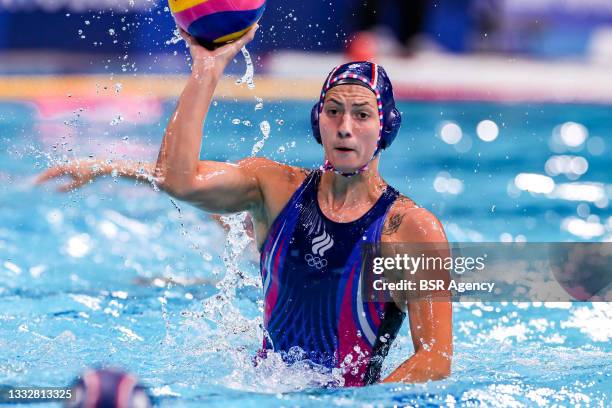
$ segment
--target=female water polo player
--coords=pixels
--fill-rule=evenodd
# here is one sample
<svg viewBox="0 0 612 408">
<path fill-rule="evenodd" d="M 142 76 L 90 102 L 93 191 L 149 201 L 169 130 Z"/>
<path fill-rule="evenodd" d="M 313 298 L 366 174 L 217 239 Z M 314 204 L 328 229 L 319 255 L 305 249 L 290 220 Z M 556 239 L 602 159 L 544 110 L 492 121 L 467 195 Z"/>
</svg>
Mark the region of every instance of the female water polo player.
<svg viewBox="0 0 612 408">
<path fill-rule="evenodd" d="M 362 300 L 356 286 L 347 289 L 345 281 L 358 281 L 360 259 L 358 245 L 363 239 L 372 242 L 445 242 L 444 233 L 437 219 L 386 184 L 377 171 L 381 150 L 388 147 L 397 133 L 401 120 L 395 107 L 390 83 L 382 68 L 370 63 L 351 63 L 334 69 L 325 82 L 320 99 L 311 112 L 314 135 L 324 148 L 325 160 L 322 169 L 311 172 L 260 158 L 250 158 L 235 165 L 198 160 L 203 122 L 217 82 L 225 66 L 241 46 L 252 39 L 254 32 L 243 39 L 213 52 L 202 49 L 187 36 L 194 60 L 192 74 L 166 133 L 157 164 L 158 185 L 178 198 L 188 201 L 208 211 L 218 212 L 249 211 L 256 226 L 257 245 L 262 250 L 260 264 L 265 293 L 265 329 L 264 349 L 286 352 L 297 346 L 304 352 L 296 354 L 332 368 L 342 366 L 346 385 L 364 385 L 378 381 L 383 360 L 404 318 L 405 304 L 377 304 L 378 316 Z M 449 302 L 413 301 L 407 306 L 415 354 L 384 380 L 415 382 L 449 376 L 452 351 L 451 310 Z M 73 179 L 63 190 L 78 188 L 99 176 L 113 173 L 120 177 L 147 180 L 156 168 L 152 163 L 118 162 L 110 165 L 103 161 L 82 160 L 49 169 L 38 178 L 40 182 L 66 174 Z"/>
<path fill-rule="evenodd" d="M 243 46 L 254 38 L 256 27 L 237 41 L 212 51 L 205 49 L 186 33 L 182 32 L 192 55 L 192 71 L 165 132 L 155 170 L 158 181 L 165 191 L 206 211 L 220 213 L 248 211 L 252 217 L 257 245 L 261 252 L 260 266 L 264 290 L 264 350 L 279 352 L 290 362 L 305 358 L 316 364 L 341 369 L 347 386 L 365 385 L 379 381 L 382 363 L 407 311 L 415 353 L 383 380 L 389 382 L 417 382 L 444 378 L 450 374 L 452 350 L 452 311 L 450 301 L 412 300 L 408 303 L 367 303 L 360 297 L 359 282 L 362 242 L 446 242 L 444 231 L 435 216 L 415 204 L 384 181 L 378 171 L 380 152 L 390 146 L 400 127 L 401 117 L 395 106 L 391 84 L 382 66 L 367 62 L 348 63 L 336 68 L 327 76 L 320 98 L 311 113 L 314 136 L 324 149 L 324 163 L 319 170 L 308 171 L 262 158 L 247 158 L 235 164 L 199 160 L 203 125 L 216 87 L 226 66 Z"/>
</svg>

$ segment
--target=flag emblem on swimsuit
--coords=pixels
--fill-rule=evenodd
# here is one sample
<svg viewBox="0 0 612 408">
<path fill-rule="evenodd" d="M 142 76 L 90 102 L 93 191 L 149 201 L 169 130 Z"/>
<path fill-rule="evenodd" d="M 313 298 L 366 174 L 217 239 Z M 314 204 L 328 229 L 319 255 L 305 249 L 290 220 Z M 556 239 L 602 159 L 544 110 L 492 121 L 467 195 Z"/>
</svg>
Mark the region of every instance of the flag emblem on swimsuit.
<svg viewBox="0 0 612 408">
<path fill-rule="evenodd" d="M 324 253 L 328 250 L 334 245 L 334 241 L 330 235 L 323 229 L 323 233 L 312 240 L 312 253 L 320 256 L 324 256 Z"/>
</svg>

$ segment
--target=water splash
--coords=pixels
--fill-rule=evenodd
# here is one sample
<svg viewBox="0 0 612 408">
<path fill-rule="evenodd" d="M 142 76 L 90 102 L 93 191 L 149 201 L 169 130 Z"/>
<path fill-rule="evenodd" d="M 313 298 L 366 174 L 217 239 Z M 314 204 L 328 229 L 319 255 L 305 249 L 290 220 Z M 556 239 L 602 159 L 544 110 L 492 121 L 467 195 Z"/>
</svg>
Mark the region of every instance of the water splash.
<svg viewBox="0 0 612 408">
<path fill-rule="evenodd" d="M 181 209 L 175 200 L 171 198 L 170 200 L 172 204 L 178 213 L 178 217 L 180 225 L 180 234 L 188 239 L 190 243 L 190 248 L 196 251 L 204 261 L 210 260 L 211 255 L 207 251 L 203 250 L 201 246 L 190 234 L 186 226 L 183 218 L 183 214 Z M 150 180 L 151 185 L 155 188 L 160 189 L 157 185 L 154 180 Z"/>
<path fill-rule="evenodd" d="M 260 312 L 255 319 L 250 319 L 241 310 L 240 299 L 237 295 L 237 290 L 246 287 L 253 287 L 260 288 L 261 284 L 257 276 L 250 276 L 243 271 L 240 265 L 241 256 L 252 242 L 245 230 L 245 223 L 247 219 L 247 213 L 239 213 L 221 217 L 221 221 L 229 228 L 222 257 L 225 273 L 221 280 L 216 285 L 218 293 L 202 301 L 202 312 L 199 317 L 213 324 L 214 328 L 206 334 L 203 349 L 207 353 L 211 351 L 222 352 L 226 359 L 224 363 L 231 369 L 238 369 L 245 366 L 250 358 L 248 349 L 252 347 L 253 340 L 262 338 L 262 318 Z"/>
<path fill-rule="evenodd" d="M 223 295 L 230 297 L 234 295 L 236 288 L 243 286 L 247 277 L 240 269 L 238 262 L 239 257 L 246 249 L 252 240 L 245 231 L 245 225 L 248 213 L 244 212 L 221 217 L 221 221 L 229 227 L 225 244 L 223 256 L 223 262 L 226 269 L 226 276 L 216 285 Z M 257 281 L 251 281 L 246 283 L 252 285 L 257 285 Z"/>
<path fill-rule="evenodd" d="M 229 388 L 254 392 L 271 394 L 293 392 L 310 388 L 329 387 L 342 387 L 344 382 L 341 369 L 329 369 L 304 359 L 290 365 L 285 362 L 281 353 L 268 352 L 265 359 L 256 358 L 256 364 L 250 360 L 238 365 L 231 373 L 222 380 L 224 385 Z M 295 347 L 293 352 L 300 353 L 299 347 Z"/>
<path fill-rule="evenodd" d="M 176 44 L 183 40 L 183 39 L 180 34 L 180 32 L 178 28 L 177 28 L 173 30 L 173 35 L 170 39 L 165 41 L 166 46 L 167 45 L 171 45 Z"/>
<path fill-rule="evenodd" d="M 169 292 L 172 286 L 172 282 L 171 281 L 167 283 L 163 296 L 157 298 L 160 303 L 161 307 L 162 317 L 164 321 L 165 333 L 164 344 L 169 345 L 174 345 L 176 344 L 173 338 L 170 333 L 170 321 L 168 315 L 167 303 L 168 299 Z"/>
<path fill-rule="evenodd" d="M 265 143 L 265 141 L 269 138 L 270 134 L 270 125 L 268 121 L 262 121 L 260 124 L 260 130 L 263 135 L 263 138 L 256 143 L 255 144 L 252 149 L 251 156 L 255 156 L 263 147 Z"/>
<path fill-rule="evenodd" d="M 236 80 L 236 85 L 240 85 L 246 83 L 249 89 L 255 89 L 254 79 L 253 81 L 254 75 L 254 66 L 249 52 L 246 47 L 242 47 L 241 51 L 244 57 L 246 65 L 246 71 L 244 75 L 240 79 Z"/>
</svg>

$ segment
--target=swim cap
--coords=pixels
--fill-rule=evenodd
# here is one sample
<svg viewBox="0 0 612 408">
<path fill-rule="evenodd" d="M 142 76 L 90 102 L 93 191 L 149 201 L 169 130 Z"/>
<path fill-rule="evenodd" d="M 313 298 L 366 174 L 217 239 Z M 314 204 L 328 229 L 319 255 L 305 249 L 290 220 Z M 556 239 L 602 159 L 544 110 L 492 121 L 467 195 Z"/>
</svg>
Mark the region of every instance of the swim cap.
<svg viewBox="0 0 612 408">
<path fill-rule="evenodd" d="M 319 118 L 322 111 L 325 97 L 328 91 L 335 86 L 346 84 L 356 84 L 364 86 L 371 90 L 376 96 L 379 114 L 380 128 L 376 151 L 371 159 L 363 167 L 352 173 L 344 173 L 337 171 L 328 161 L 321 167 L 325 170 L 333 170 L 340 174 L 350 177 L 366 169 L 369 162 L 373 160 L 381 150 L 389 147 L 397 135 L 401 125 L 401 114 L 396 107 L 391 83 L 383 67 L 371 62 L 363 61 L 347 63 L 336 67 L 328 75 L 322 89 L 319 100 L 313 107 L 311 113 L 311 123 L 314 136 L 318 143 L 322 145 L 319 123 Z"/>
<path fill-rule="evenodd" d="M 82 408 L 86 407 L 99 408 L 132 407 L 130 408 L 150 408 L 152 404 L 145 388 L 139 384 L 137 379 L 132 375 L 117 369 L 108 368 L 106 369 L 90 369 L 84 372 L 82 376 L 75 382 L 72 388 L 73 394 L 71 399 L 66 402 L 65 406 L 69 408 Z"/>
</svg>

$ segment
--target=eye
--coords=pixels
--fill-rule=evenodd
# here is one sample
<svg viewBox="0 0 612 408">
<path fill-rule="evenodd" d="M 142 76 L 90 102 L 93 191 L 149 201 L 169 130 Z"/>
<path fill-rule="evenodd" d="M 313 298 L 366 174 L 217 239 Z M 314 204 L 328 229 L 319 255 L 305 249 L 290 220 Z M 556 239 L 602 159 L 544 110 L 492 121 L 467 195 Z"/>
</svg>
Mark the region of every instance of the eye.
<svg viewBox="0 0 612 408">
<path fill-rule="evenodd" d="M 358 118 L 364 120 L 369 118 L 370 116 L 370 114 L 366 112 L 362 111 L 363 112 L 358 112 Z"/>
<path fill-rule="evenodd" d="M 334 108 L 329 108 L 327 111 L 328 114 L 332 116 L 335 116 L 338 112 L 338 110 Z"/>
</svg>

